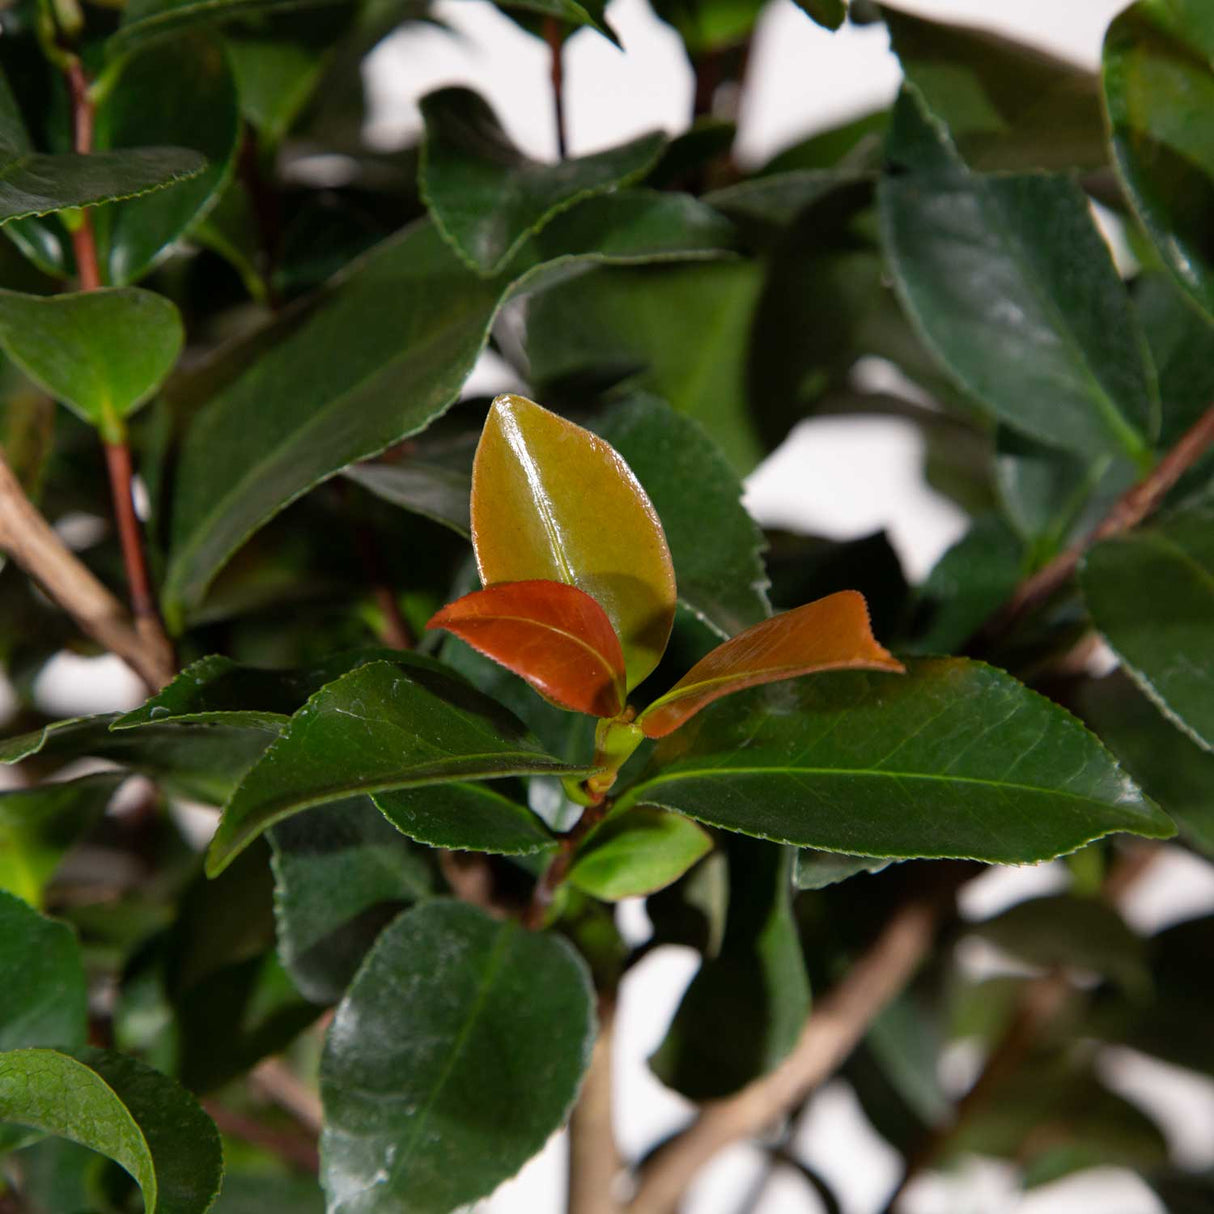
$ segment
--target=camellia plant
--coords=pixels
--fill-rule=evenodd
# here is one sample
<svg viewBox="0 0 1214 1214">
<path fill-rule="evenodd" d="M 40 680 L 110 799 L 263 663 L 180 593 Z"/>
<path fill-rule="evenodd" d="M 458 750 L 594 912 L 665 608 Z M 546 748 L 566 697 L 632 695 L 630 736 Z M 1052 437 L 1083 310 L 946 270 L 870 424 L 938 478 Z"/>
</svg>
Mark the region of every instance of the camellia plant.
<svg viewBox="0 0 1214 1214">
<path fill-rule="evenodd" d="M 1117 1074 L 1131 1052 L 1209 1077 L 1214 918 L 1176 905 L 1162 930 L 1127 912 L 1142 875 L 1181 863 L 1207 877 L 1214 846 L 1214 12 L 1206 0 L 1136 0 L 1110 24 L 1098 76 L 1017 43 L 860 0 L 798 0 L 809 22 L 882 26 L 904 71 L 895 101 L 747 167 L 733 157 L 736 101 L 753 83 L 759 0 L 651 0 L 680 40 L 696 85 L 688 126 L 570 157 L 563 130 L 567 40 L 618 39 L 602 0 L 496 0 L 498 28 L 547 47 L 559 162 L 529 158 L 474 88 L 444 87 L 421 98 L 422 135 L 394 152 L 367 143 L 363 67 L 389 32 L 455 18 L 423 0 L 12 0 L 0 12 L 0 659 L 10 693 L 0 797 L 0 1214 L 447 1214 L 485 1199 L 565 1130 L 569 1214 L 695 1214 L 695 1181 L 727 1147 L 751 1144 L 758 1185 L 783 1172 L 818 1209 L 862 1208 L 813 1140 L 833 1078 L 900 1160 L 900 1177 L 872 1208 L 911 1210 L 919 1177 L 994 1158 L 1026 1189 L 1109 1164 L 1136 1174 L 1170 1213 L 1214 1207 L 1214 1183 Z M 967 531 L 915 585 L 884 532 L 849 541 L 760 527 L 742 506 L 742 482 L 805 418 L 894 419 L 920 436 L 926 481 L 968 516 Z M 668 1139 L 625 1157 L 616 1014 L 674 948 L 698 965 L 647 1066 L 694 1110 Z M 1047 863 L 1051 887 L 991 914 L 973 893 L 996 867 Z M 70 672 L 106 654 L 146 687 L 98 706 Z M 476 396 L 465 385 L 487 348 L 523 395 Z"/>
</svg>

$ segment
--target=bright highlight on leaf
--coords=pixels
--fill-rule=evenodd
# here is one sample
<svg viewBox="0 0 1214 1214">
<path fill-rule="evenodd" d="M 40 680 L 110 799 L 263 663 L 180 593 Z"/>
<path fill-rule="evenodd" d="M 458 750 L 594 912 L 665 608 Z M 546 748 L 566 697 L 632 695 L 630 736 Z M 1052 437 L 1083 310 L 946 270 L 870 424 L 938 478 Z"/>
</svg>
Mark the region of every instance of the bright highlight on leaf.
<svg viewBox="0 0 1214 1214">
<path fill-rule="evenodd" d="M 637 721 L 646 735 L 654 739 L 668 735 L 717 698 L 751 687 L 827 669 L 871 669 L 903 673 L 904 667 L 873 638 L 865 599 L 857 591 L 842 591 L 754 625 L 709 653 L 670 690 L 647 709 Z"/>
<path fill-rule="evenodd" d="M 620 642 L 605 612 L 593 598 L 573 585 L 546 580 L 494 584 L 447 605 L 428 622 L 427 629 L 444 628 L 527 681 L 546 698 L 563 707 L 601 717 L 615 717 L 624 708 L 624 660 Z"/>
<path fill-rule="evenodd" d="M 618 453 L 605 441 L 520 396 L 498 396 L 487 419 L 475 458 L 471 499 L 472 537 L 481 578 L 485 585 L 541 579 L 563 582 L 584 591 L 602 606 L 622 645 L 629 690 L 652 672 L 666 646 L 674 616 L 676 589 L 672 563 L 660 521 L 643 489 Z"/>
</svg>

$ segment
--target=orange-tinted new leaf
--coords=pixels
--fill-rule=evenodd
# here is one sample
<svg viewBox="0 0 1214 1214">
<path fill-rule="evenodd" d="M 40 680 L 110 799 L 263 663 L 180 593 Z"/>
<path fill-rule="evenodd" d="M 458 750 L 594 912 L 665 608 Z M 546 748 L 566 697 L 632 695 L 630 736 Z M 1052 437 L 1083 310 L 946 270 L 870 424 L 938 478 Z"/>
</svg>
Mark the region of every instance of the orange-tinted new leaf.
<svg viewBox="0 0 1214 1214">
<path fill-rule="evenodd" d="M 670 691 L 652 704 L 636 721 L 650 739 L 670 734 L 701 709 L 721 697 L 746 688 L 822 670 L 856 668 L 903 672 L 903 666 L 874 639 L 864 597 L 856 591 L 842 591 L 756 624 L 716 648 L 692 668 Z"/>
<path fill-rule="evenodd" d="M 621 457 L 602 439 L 524 398 L 508 395 L 496 399 L 486 421 L 474 462 L 471 502 L 472 537 L 481 578 L 486 585 L 544 578 L 573 585 L 593 596 L 605 611 L 622 645 L 629 689 L 653 670 L 666 646 L 674 615 L 676 592 L 672 563 L 661 524 L 644 490 Z"/>
<path fill-rule="evenodd" d="M 436 613 L 426 625 L 427 629 L 443 628 L 453 633 L 480 652 L 520 676 L 545 697 L 563 707 L 601 717 L 618 715 L 624 705 L 624 660 L 620 642 L 603 608 L 590 596 L 576 587 L 548 579 L 495 584 L 454 601 Z"/>
</svg>

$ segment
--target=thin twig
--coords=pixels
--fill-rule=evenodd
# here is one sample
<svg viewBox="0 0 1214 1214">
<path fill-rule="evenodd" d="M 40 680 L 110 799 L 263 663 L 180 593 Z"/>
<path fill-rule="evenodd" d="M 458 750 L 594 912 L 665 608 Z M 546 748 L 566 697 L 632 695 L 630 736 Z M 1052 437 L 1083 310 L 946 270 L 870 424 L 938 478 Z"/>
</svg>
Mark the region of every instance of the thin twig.
<svg viewBox="0 0 1214 1214">
<path fill-rule="evenodd" d="M 204 1100 L 203 1106 L 222 1133 L 233 1138 L 238 1138 L 259 1147 L 299 1170 L 314 1174 L 319 1173 L 319 1156 L 315 1141 L 296 1133 L 268 1127 L 255 1119 L 234 1111 L 213 1100 Z"/>
<path fill-rule="evenodd" d="M 74 150 L 82 155 L 92 151 L 95 114 L 94 106 L 89 93 L 89 83 L 80 59 L 73 55 L 68 58 L 65 67 L 72 107 Z M 72 240 L 80 287 L 84 291 L 100 289 L 101 281 L 91 209 L 85 208 L 79 212 L 76 223 L 72 230 Z"/>
<path fill-rule="evenodd" d="M 535 885 L 531 902 L 523 916 L 523 925 L 535 931 L 542 928 L 556 891 L 566 878 L 578 845 L 605 816 L 611 804 L 611 798 L 605 798 L 586 807 L 575 826 L 560 838 L 559 849 Z"/>
<path fill-rule="evenodd" d="M 868 951 L 853 964 L 846 976 L 817 1003 L 792 1052 L 776 1069 L 729 1098 L 706 1106 L 695 1122 L 656 1153 L 643 1173 L 627 1214 L 674 1214 L 686 1188 L 701 1168 L 725 1147 L 762 1133 L 833 1073 L 861 1039 L 876 1016 L 903 989 L 929 951 L 943 906 L 939 897 L 910 900 L 897 910 Z"/>
<path fill-rule="evenodd" d="M 1132 529 L 1154 511 L 1180 479 L 1214 444 L 1214 405 L 1211 405 L 1147 476 L 1120 497 L 1105 517 L 1089 534 L 1073 544 L 1020 584 L 1009 600 L 983 627 L 966 648 L 970 651 L 984 649 L 1027 613 L 1053 596 L 1072 576 L 1085 552 L 1096 543 Z"/>
<path fill-rule="evenodd" d="M 605 993 L 599 1000 L 599 1033 L 582 1087 L 569 1123 L 569 1151 L 568 1214 L 621 1214 L 622 1208 L 615 1194 L 622 1167 L 613 1127 L 613 1048 L 615 1003 L 614 996 Z"/>
<path fill-rule="evenodd" d="M 134 627 L 124 607 L 71 552 L 26 495 L 4 458 L 0 455 L 0 545 L 25 572 L 41 585 L 46 594 L 72 617 L 83 632 L 125 661 L 151 687 L 160 688 L 172 678 L 175 670 L 162 651 L 148 646 Z"/>
<path fill-rule="evenodd" d="M 564 72 L 563 59 L 564 31 L 563 24 L 557 16 L 547 16 L 543 22 L 543 37 L 550 50 L 550 75 L 558 156 L 561 161 L 568 157 L 567 131 L 564 90 Z"/>
<path fill-rule="evenodd" d="M 250 1076 L 253 1085 L 266 1096 L 292 1115 L 298 1122 L 313 1134 L 319 1134 L 323 1123 L 323 1109 L 319 1096 L 293 1073 L 281 1059 L 269 1057 L 255 1067 Z"/>
</svg>

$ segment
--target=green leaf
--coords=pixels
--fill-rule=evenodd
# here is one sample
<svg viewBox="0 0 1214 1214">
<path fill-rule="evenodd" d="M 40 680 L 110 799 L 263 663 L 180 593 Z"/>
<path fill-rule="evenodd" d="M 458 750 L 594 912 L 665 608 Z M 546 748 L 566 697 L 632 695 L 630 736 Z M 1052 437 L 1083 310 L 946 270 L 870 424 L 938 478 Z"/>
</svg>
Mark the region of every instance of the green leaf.
<svg viewBox="0 0 1214 1214">
<path fill-rule="evenodd" d="M 533 161 L 513 145 L 490 105 L 470 89 L 453 87 L 439 90 L 422 98 L 421 108 L 426 127 L 420 170 L 420 191 L 438 227 L 459 255 L 474 270 L 487 276 L 499 273 L 530 235 L 542 229 L 556 214 L 588 197 L 640 180 L 657 160 L 667 139 L 656 131 L 604 152 L 551 164 Z"/>
<path fill-rule="evenodd" d="M 187 666 L 170 684 L 139 707 L 120 716 L 109 728 L 122 730 L 173 723 L 213 723 L 235 727 L 261 728 L 277 733 L 306 701 L 330 682 L 368 662 L 389 660 L 425 671 L 442 671 L 441 664 L 419 655 L 385 648 L 367 648 L 338 654 L 307 669 L 271 670 L 241 665 L 222 655 L 210 655 Z"/>
<path fill-rule="evenodd" d="M 0 1120 L 24 1125 L 71 1140 L 113 1159 L 136 1180 L 142 1191 L 147 1214 L 206 1214 L 219 1191 L 222 1173 L 222 1155 L 219 1135 L 209 1117 L 175 1081 L 130 1057 L 82 1047 L 70 1054 L 48 1049 L 16 1050 L 0 1054 Z"/>
<path fill-rule="evenodd" d="M 599 270 L 544 293 L 533 302 L 528 312 L 527 353 L 533 386 L 540 399 L 557 400 L 573 392 L 584 382 L 617 383 L 652 393 L 699 422 L 724 453 L 738 475 L 750 472 L 766 452 L 746 405 L 746 369 L 752 322 L 762 281 L 761 266 L 748 260 L 698 266 Z"/>
<path fill-rule="evenodd" d="M 1195 744 L 1188 736 L 1165 719 L 1122 672 L 1083 684 L 1077 694 L 1077 710 L 1117 757 L 1134 779 L 1177 823 L 1184 839 L 1214 858 L 1214 755 Z"/>
<path fill-rule="evenodd" d="M 998 419 L 1046 443 L 1091 456 L 1126 455 L 1141 464 L 1158 425 L 1158 392 L 1142 335 L 1108 251 L 1091 217 L 1086 197 L 1070 177 L 1042 175 L 976 176 L 947 165 L 947 152 L 939 152 L 946 162 L 932 170 L 885 177 L 878 191 L 883 242 L 903 302 L 929 348 L 958 383 Z M 905 91 L 898 107 L 910 124 L 914 99 Z M 908 136 L 890 150 L 897 157 Z M 918 130 L 931 130 L 920 117 Z"/>
<path fill-rule="evenodd" d="M 903 677 L 848 672 L 830 673 L 737 696 L 708 709 L 658 747 L 644 776 L 618 800 L 621 807 L 643 803 L 675 810 L 725 829 L 824 850 L 883 857 L 960 857 L 1007 863 L 1035 862 L 1068 852 L 1091 840 L 1118 831 L 1168 838 L 1175 828 L 1118 767 L 1106 750 L 1068 713 L 996 669 L 960 658 L 912 661 Z"/>
<path fill-rule="evenodd" d="M 122 24 L 112 37 L 108 50 L 116 57 L 128 51 L 138 43 L 152 37 L 159 39 L 163 35 L 204 23 L 218 23 L 252 14 L 292 10 L 335 3 L 340 0 L 133 0 L 123 8 Z"/>
<path fill-rule="evenodd" d="M 660 518 L 673 561 L 679 600 L 724 639 L 770 615 L 762 557 L 765 546 L 762 533 L 741 504 L 742 486 L 723 454 L 694 419 L 680 415 L 659 399 L 640 395 L 611 407 L 593 428 L 621 454 L 646 490 Z M 711 544 L 703 543 L 705 534 L 714 537 Z"/>
<path fill-rule="evenodd" d="M 321 1092 L 326 1114 L 322 1143 L 323 1180 L 331 1214 L 373 1214 L 407 1210 L 414 1214 L 442 1214 L 486 1195 L 521 1167 L 564 1122 L 579 1086 L 594 1039 L 593 994 L 584 962 L 563 939 L 526 931 L 513 921 L 496 921 L 467 904 L 434 901 L 402 914 L 381 936 L 337 1010 L 321 1062 Z"/>
<path fill-rule="evenodd" d="M 847 0 L 798 0 L 798 7 L 818 24 L 832 31 L 838 30 L 847 18 Z"/>
<path fill-rule="evenodd" d="M 42 154 L 34 151 L 7 79 L 0 72 L 0 224 L 23 218 L 128 198 L 182 182 L 200 174 L 206 161 L 194 151 L 178 147 L 149 147 L 87 155 L 73 154 Z"/>
<path fill-rule="evenodd" d="M 424 857 L 364 796 L 313 809 L 273 826 L 268 834 L 272 848 L 278 945 L 281 960 L 304 996 L 321 1005 L 338 1001 L 379 932 L 402 908 L 431 895 L 434 881 Z"/>
<path fill-rule="evenodd" d="M 36 1046 L 71 1048 L 84 1043 L 87 1027 L 87 987 L 80 947 L 73 931 L 65 924 L 45 917 L 15 896 L 0 890 L 0 1052 Z"/>
<path fill-rule="evenodd" d="M 797 854 L 793 878 L 797 888 L 803 890 L 820 890 L 860 874 L 871 874 L 881 872 L 895 861 L 888 858 L 852 855 L 807 849 L 801 849 Z"/>
<path fill-rule="evenodd" d="M 1169 719 L 1207 750 L 1214 750 L 1214 506 L 1194 508 L 1097 544 L 1086 554 L 1081 570 L 1081 583 L 1093 620 L 1137 683 Z"/>
<path fill-rule="evenodd" d="M 1162 260 L 1180 284 L 1205 312 L 1214 316 L 1214 248 L 1206 219 L 1214 202 L 1214 131 L 1208 117 L 1214 105 L 1214 40 L 1211 36 L 1208 10 L 1196 4 L 1137 3 L 1125 11 L 1108 27 L 1103 50 L 1104 99 L 1110 128 L 1114 162 L 1129 199 Z"/>
<path fill-rule="evenodd" d="M 126 777 L 120 773 L 105 772 L 79 778 L 0 793 L 0 890 L 14 894 L 34 906 L 41 905 L 44 888 L 65 854 L 102 815 L 118 786 Z"/>
<path fill-rule="evenodd" d="M 254 340 L 260 356 L 245 367 L 248 351 L 242 348 L 216 372 L 223 386 L 201 411 L 185 437 L 173 513 L 173 542 L 164 590 L 171 616 L 198 604 L 217 571 L 248 536 L 298 496 L 351 463 L 370 456 L 424 428 L 452 403 L 484 344 L 496 314 L 505 301 L 550 283 L 553 277 L 593 263 L 715 256 L 731 239 L 723 220 L 694 200 L 675 195 L 623 192 L 588 200 L 560 216 L 528 244 L 503 275 L 488 281 L 463 268 L 432 225 L 415 224 L 374 250 L 342 276 L 310 314 L 286 318 Z M 330 357 L 335 348 L 346 352 L 340 361 Z M 401 382 L 410 382 L 410 392 L 401 396 Z"/>
<path fill-rule="evenodd" d="M 992 918 L 968 926 L 969 932 L 1029 964 L 1049 969 L 1062 966 L 1082 968 L 1113 979 L 1137 994 L 1149 993 L 1150 983 L 1144 943 L 1113 908 L 1099 900 L 1066 893 L 1024 900 Z"/>
<path fill-rule="evenodd" d="M 458 678 L 380 660 L 361 667 L 327 685 L 304 705 L 241 783 L 227 804 L 208 854 L 208 872 L 214 876 L 267 827 L 299 811 L 362 793 L 379 793 L 401 788 L 538 773 L 586 775 L 589 769 L 565 764 L 545 754 L 516 718 Z"/>
<path fill-rule="evenodd" d="M 576 0 L 495 0 L 496 5 L 511 15 L 515 12 L 555 17 L 575 28 L 586 26 L 594 29 L 618 47 L 622 46 L 615 32 L 605 18 L 606 0 L 585 0 L 581 3 Z M 534 29 L 530 23 L 524 23 L 524 28 Z"/>
<path fill-rule="evenodd" d="M 890 7 L 881 9 L 906 77 L 917 89 L 928 107 L 946 126 L 967 162 L 976 168 L 1004 170 L 1098 168 L 1108 163 L 1098 78 L 1080 67 L 986 30 L 930 21 Z"/>
<path fill-rule="evenodd" d="M 684 816 L 642 808 L 614 815 L 598 826 L 579 846 L 567 878 L 572 885 L 593 896 L 608 901 L 650 894 L 673 883 L 712 849 L 712 838 Z"/>
<path fill-rule="evenodd" d="M 794 1046 L 809 1010 L 810 994 L 791 906 L 791 874 L 794 851 L 732 835 L 726 842 L 729 865 L 729 910 L 720 952 L 704 963 L 684 995 L 665 1038 L 649 1062 L 662 1082 L 696 1101 L 723 1098 L 775 1067 Z"/>
<path fill-rule="evenodd" d="M 185 337 L 181 319 L 175 304 L 161 295 L 134 288 L 41 297 L 0 290 L 0 347 L 31 379 L 100 430 L 107 442 L 120 441 L 125 431 L 124 419 L 147 402 L 174 367 Z"/>
<path fill-rule="evenodd" d="M 402 833 L 429 846 L 503 854 L 527 854 L 553 847 L 554 840 L 539 818 L 528 808 L 491 787 L 480 784 L 458 782 L 376 793 L 372 799 L 383 815 Z"/>
<path fill-rule="evenodd" d="M 727 215 L 757 226 L 760 231 L 786 228 L 811 206 L 842 187 L 860 187 L 852 192 L 857 196 L 871 198 L 871 187 L 876 178 L 874 173 L 831 168 L 821 169 L 798 169 L 763 175 L 706 193 L 704 200 Z"/>
</svg>

